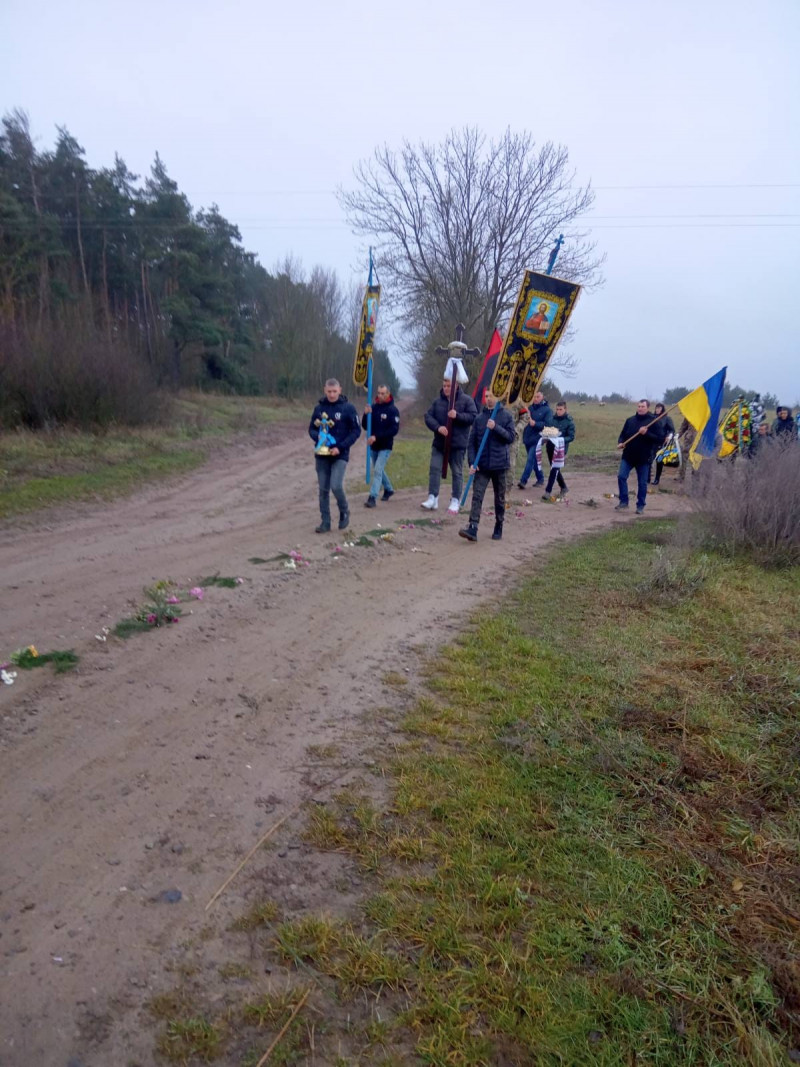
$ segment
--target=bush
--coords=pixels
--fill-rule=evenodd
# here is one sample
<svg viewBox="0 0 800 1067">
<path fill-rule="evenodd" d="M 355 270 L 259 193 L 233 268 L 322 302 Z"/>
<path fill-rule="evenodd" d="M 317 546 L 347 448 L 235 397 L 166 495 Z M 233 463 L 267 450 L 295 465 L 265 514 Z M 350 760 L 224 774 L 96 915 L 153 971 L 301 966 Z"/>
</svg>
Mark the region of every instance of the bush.
<svg viewBox="0 0 800 1067">
<path fill-rule="evenodd" d="M 694 511 L 695 529 L 704 544 L 730 556 L 743 555 L 764 566 L 787 566 L 800 563 L 800 447 L 796 444 L 783 445 L 769 439 L 753 459 L 737 457 L 732 461 L 716 463 L 706 459 L 697 475 L 692 479 L 691 496 Z"/>
<path fill-rule="evenodd" d="M 102 330 L 81 322 L 76 315 L 74 323 L 67 320 L 30 332 L 6 332 L 0 339 L 0 427 L 9 428 L 24 426 L 31 429 L 68 425 L 89 429 L 117 424 L 140 425 L 157 422 L 162 414 L 162 402 L 156 390 L 155 380 L 145 360 L 123 339 L 109 340 Z"/>
<path fill-rule="evenodd" d="M 638 591 L 649 599 L 655 599 L 667 602 L 677 602 L 698 592 L 705 583 L 709 572 L 709 557 L 704 554 L 697 556 L 679 547 L 672 546 L 667 549 L 657 545 L 650 574 L 646 577 L 638 587 Z"/>
</svg>

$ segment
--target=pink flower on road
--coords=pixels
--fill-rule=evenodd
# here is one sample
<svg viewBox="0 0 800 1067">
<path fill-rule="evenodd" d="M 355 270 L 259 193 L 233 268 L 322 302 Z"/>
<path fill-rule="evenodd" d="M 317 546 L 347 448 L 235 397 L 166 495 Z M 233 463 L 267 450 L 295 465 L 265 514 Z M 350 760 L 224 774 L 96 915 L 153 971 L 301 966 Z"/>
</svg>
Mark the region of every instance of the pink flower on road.
<svg viewBox="0 0 800 1067">
<path fill-rule="evenodd" d="M 148 624 L 153 625 L 157 622 L 157 618 L 155 614 L 152 613 L 147 616 L 147 620 Z"/>
<path fill-rule="evenodd" d="M 189 590 L 189 595 L 199 600 L 202 600 L 204 596 L 204 590 L 200 587 L 194 587 Z"/>
<path fill-rule="evenodd" d="M 174 605 L 181 603 L 178 597 L 173 595 L 166 599 L 166 603 Z"/>
</svg>

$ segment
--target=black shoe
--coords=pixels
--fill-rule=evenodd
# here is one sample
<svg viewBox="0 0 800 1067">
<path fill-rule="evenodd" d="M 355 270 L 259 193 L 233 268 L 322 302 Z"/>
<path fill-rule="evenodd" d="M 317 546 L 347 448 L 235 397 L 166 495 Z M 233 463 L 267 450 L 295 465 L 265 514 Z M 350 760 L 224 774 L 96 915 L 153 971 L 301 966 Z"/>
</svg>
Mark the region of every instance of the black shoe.
<svg viewBox="0 0 800 1067">
<path fill-rule="evenodd" d="M 375 508 L 377 503 L 376 498 L 370 495 L 365 502 L 364 506 L 368 508 Z"/>
<path fill-rule="evenodd" d="M 494 528 L 492 535 L 492 540 L 498 540 L 502 539 L 503 523 L 501 522 L 496 522 Z"/>
<path fill-rule="evenodd" d="M 616 505 L 614 509 L 616 511 L 620 511 L 629 509 L 627 504 L 623 504 L 619 503 L 621 504 Z"/>
<path fill-rule="evenodd" d="M 527 484 L 521 481 L 517 483 L 517 488 L 521 490 L 525 490 L 527 488 Z"/>
<path fill-rule="evenodd" d="M 537 487 L 539 487 L 545 484 L 545 480 L 543 479 L 538 479 L 535 483 Z"/>
<path fill-rule="evenodd" d="M 384 489 L 381 499 L 384 502 L 388 501 L 394 494 L 394 490 Z"/>
<path fill-rule="evenodd" d="M 636 513 L 639 517 L 640 516 L 644 514 L 644 507 L 637 507 L 636 509 Z"/>
<path fill-rule="evenodd" d="M 654 486 L 658 486 L 660 482 L 660 480 L 661 479 L 657 478 L 651 483 Z"/>
<path fill-rule="evenodd" d="M 319 534 L 324 533 L 330 532 L 331 528 L 330 522 L 323 521 L 315 528 L 315 532 Z"/>
<path fill-rule="evenodd" d="M 338 530 L 344 530 L 348 528 L 350 521 L 350 514 L 348 510 L 340 514 L 338 526 Z"/>
<path fill-rule="evenodd" d="M 476 542 L 478 539 L 478 529 L 476 524 L 469 523 L 468 526 L 458 531 L 459 536 L 471 542 Z"/>
</svg>

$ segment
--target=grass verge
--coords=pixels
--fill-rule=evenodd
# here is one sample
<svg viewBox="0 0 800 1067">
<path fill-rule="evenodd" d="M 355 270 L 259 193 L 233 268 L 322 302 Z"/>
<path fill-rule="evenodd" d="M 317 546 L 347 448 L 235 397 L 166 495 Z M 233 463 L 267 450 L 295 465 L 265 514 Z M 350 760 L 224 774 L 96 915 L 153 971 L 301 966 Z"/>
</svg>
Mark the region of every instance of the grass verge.
<svg viewBox="0 0 800 1067">
<path fill-rule="evenodd" d="M 318 846 L 352 852 L 379 880 L 379 890 L 367 903 L 364 930 L 307 915 L 276 929 L 276 947 L 283 958 L 317 970 L 334 997 L 349 998 L 355 989 L 383 990 L 386 1047 L 404 1047 L 410 1038 L 421 1061 L 438 1064 L 540 1063 L 781 1064 L 800 1041 L 800 913 L 795 885 L 800 861 L 799 570 L 769 573 L 707 555 L 678 600 L 658 561 L 659 527 L 643 523 L 561 551 L 496 614 L 484 618 L 431 668 L 430 694 L 407 719 L 408 745 L 396 761 L 393 807 L 378 813 L 363 799 L 342 795 L 336 808 L 315 811 L 308 835 Z"/>
<path fill-rule="evenodd" d="M 95 498 L 109 498 L 127 493 L 145 483 L 188 471 L 205 462 L 209 446 L 242 433 L 252 433 L 276 422 L 305 417 L 307 408 L 270 399 L 233 397 L 187 392 L 175 399 L 172 420 L 168 425 L 137 430 L 115 429 L 96 434 L 65 430 L 46 432 L 17 431 L 0 434 L 0 519 L 67 502 Z"/>
</svg>

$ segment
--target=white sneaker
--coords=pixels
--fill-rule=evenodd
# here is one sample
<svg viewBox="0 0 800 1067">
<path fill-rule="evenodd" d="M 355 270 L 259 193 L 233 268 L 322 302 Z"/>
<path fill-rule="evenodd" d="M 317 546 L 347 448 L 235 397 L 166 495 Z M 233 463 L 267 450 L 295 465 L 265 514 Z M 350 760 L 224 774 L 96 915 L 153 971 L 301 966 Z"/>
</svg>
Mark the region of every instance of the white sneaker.
<svg viewBox="0 0 800 1067">
<path fill-rule="evenodd" d="M 429 510 L 436 510 L 438 507 L 438 497 L 431 494 L 421 505 L 422 508 Z"/>
<path fill-rule="evenodd" d="M 449 505 L 447 510 L 449 514 L 458 515 L 460 508 L 460 502 L 458 498 L 452 497 Z"/>
</svg>

